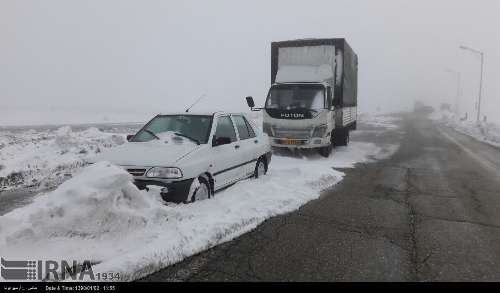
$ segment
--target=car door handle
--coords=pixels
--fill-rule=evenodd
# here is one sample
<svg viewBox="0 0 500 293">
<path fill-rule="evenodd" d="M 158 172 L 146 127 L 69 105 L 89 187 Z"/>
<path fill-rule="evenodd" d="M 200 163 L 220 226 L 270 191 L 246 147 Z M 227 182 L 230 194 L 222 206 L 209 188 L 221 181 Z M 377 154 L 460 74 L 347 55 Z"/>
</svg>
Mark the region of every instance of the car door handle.
<svg viewBox="0 0 500 293">
<path fill-rule="evenodd" d="M 258 144 L 256 143 L 260 142 L 258 140 L 254 140 L 254 143 Z"/>
<path fill-rule="evenodd" d="M 235 149 L 239 149 L 240 147 L 240 145 L 235 145 Z"/>
</svg>

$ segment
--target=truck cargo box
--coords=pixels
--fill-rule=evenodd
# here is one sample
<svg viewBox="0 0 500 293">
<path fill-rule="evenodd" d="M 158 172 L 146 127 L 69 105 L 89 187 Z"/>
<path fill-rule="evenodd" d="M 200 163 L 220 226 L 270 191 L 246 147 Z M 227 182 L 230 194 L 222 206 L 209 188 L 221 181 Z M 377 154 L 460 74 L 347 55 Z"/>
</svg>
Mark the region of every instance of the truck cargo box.
<svg viewBox="0 0 500 293">
<path fill-rule="evenodd" d="M 344 38 L 333 38 L 331 39 L 308 39 L 274 42 L 271 45 L 271 83 L 310 82 L 318 82 L 330 84 L 334 89 L 334 105 L 338 107 L 350 107 L 357 106 L 357 86 L 358 58 Z"/>
</svg>

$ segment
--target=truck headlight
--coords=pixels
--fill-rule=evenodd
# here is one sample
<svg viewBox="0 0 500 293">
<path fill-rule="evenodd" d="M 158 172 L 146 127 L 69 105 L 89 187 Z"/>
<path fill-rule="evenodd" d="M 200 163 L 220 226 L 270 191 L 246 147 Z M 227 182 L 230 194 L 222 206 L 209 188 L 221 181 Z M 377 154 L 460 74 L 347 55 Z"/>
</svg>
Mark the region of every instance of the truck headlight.
<svg viewBox="0 0 500 293">
<path fill-rule="evenodd" d="M 324 137 L 325 134 L 327 129 L 327 125 L 322 125 L 315 128 L 312 136 L 315 137 Z"/>
<path fill-rule="evenodd" d="M 175 179 L 182 178 L 183 174 L 179 168 L 174 168 L 168 167 L 170 168 L 160 167 L 154 167 L 150 169 L 146 172 L 146 177 L 151 178 L 156 178 Z"/>
<path fill-rule="evenodd" d="M 270 124 L 266 123 L 263 123 L 263 132 L 267 134 L 269 136 L 273 136 L 272 132 L 272 128 Z"/>
</svg>

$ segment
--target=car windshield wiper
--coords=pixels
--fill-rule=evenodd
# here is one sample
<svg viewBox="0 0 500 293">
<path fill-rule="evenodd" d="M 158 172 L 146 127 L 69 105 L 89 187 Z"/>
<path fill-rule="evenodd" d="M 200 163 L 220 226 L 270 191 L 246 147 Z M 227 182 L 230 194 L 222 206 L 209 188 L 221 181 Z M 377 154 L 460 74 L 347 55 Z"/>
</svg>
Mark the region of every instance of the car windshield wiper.
<svg viewBox="0 0 500 293">
<path fill-rule="evenodd" d="M 183 134 L 176 132 L 174 132 L 175 135 L 186 138 L 194 142 L 198 145 L 200 145 L 200 142 L 198 140 Z"/>
<path fill-rule="evenodd" d="M 146 129 L 144 129 L 142 130 L 153 136 L 155 139 L 160 140 L 161 140 L 160 137 L 158 137 L 155 133 L 150 130 Z"/>
</svg>

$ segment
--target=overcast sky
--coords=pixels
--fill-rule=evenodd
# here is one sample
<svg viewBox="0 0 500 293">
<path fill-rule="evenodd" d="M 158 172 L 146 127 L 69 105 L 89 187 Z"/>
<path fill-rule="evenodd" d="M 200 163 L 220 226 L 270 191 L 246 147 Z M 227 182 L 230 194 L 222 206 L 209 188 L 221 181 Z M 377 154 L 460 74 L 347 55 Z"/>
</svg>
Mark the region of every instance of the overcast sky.
<svg viewBox="0 0 500 293">
<path fill-rule="evenodd" d="M 0 0 L 0 124 L 65 123 L 110 120 L 145 120 L 155 113 L 182 110 L 201 95 L 206 93 L 207 97 L 196 109 L 247 110 L 244 97 L 251 94 L 262 105 L 270 83 L 270 42 L 298 38 L 331 37 L 345 37 L 359 56 L 359 109 L 364 112 L 409 110 L 416 98 L 437 104 L 455 99 L 456 80 L 445 69 L 454 70 L 462 74 L 462 89 L 461 110 L 472 114 L 477 97 L 479 78 L 479 59 L 474 54 L 457 48 L 463 44 L 485 52 L 484 109 L 490 119 L 500 121 L 500 0 L 419 0 L 407 1 L 399 0 L 255 1 L 217 0 L 199 1 L 70 1 L 60 0 L 34 1 Z"/>
</svg>

